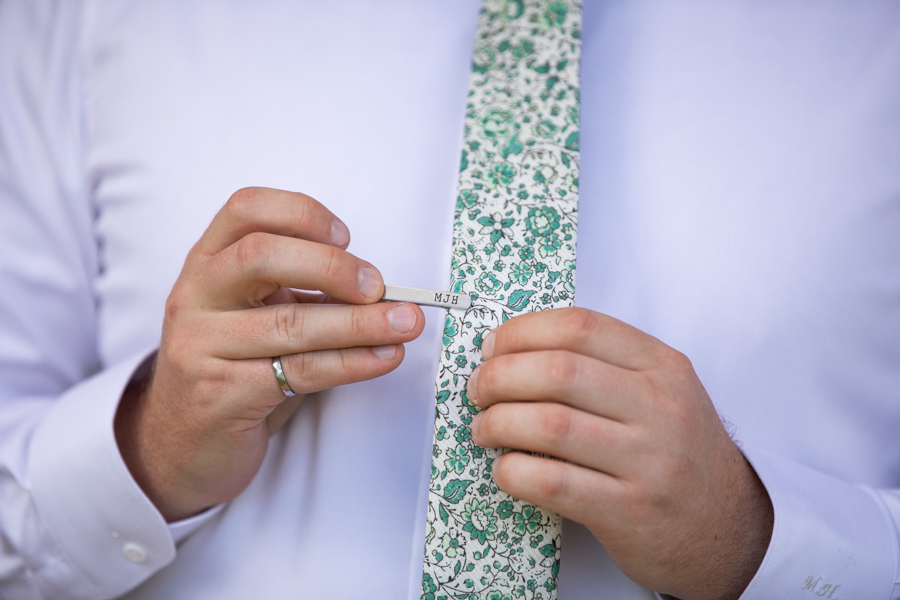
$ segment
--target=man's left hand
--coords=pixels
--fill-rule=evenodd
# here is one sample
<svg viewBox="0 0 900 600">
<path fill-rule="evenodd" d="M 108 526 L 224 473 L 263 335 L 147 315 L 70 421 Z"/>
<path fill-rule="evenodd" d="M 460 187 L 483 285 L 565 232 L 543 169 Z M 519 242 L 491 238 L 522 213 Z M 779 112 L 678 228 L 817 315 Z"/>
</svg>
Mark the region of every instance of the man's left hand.
<svg viewBox="0 0 900 600">
<path fill-rule="evenodd" d="M 486 447 L 505 447 L 550 455 L 561 461 L 513 451 L 494 462 L 493 475 L 498 487 L 516 498 L 551 510 L 588 527 L 622 571 L 642 586 L 686 600 L 737 599 L 755 574 L 768 547 L 774 514 L 765 488 L 724 427 L 708 395 L 687 358 L 655 338 L 613 318 L 586 309 L 570 308 L 527 314 L 505 322 L 485 339 L 482 348 L 485 361 L 469 378 L 468 393 L 475 405 L 484 408 L 472 423 L 474 442 Z"/>
</svg>

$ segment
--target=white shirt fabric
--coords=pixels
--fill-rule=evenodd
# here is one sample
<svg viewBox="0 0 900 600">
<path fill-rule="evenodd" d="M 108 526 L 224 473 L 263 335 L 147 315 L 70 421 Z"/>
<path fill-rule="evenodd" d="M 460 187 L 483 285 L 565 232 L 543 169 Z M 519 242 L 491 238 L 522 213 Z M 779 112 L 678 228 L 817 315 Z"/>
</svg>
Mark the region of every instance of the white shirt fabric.
<svg viewBox="0 0 900 600">
<path fill-rule="evenodd" d="M 389 376 L 312 395 L 273 441 L 258 475 L 240 497 L 185 522 L 167 525 L 132 479 L 116 448 L 111 423 L 121 392 L 158 343 L 165 300 L 188 250 L 230 194 L 247 184 L 302 191 L 321 201 L 349 224 L 352 252 L 376 264 L 389 284 L 444 288 L 449 280 L 451 225 L 470 60 L 479 1 L 421 2 L 413 0 L 243 3 L 7 0 L 0 2 L 0 597 L 7 599 L 74 599 L 419 598 L 434 403 L 433 386 L 443 318 L 432 308 L 422 338 L 408 345 L 404 364 Z M 586 1 L 584 6 L 581 183 L 576 304 L 625 320 L 687 354 L 774 501 L 775 523 L 770 548 L 744 600 L 823 598 L 871 600 L 899 598 L 900 432 L 900 3 L 892 1 Z M 647 599 L 654 595 L 627 580 L 583 526 L 565 522 L 559 598 Z"/>
</svg>

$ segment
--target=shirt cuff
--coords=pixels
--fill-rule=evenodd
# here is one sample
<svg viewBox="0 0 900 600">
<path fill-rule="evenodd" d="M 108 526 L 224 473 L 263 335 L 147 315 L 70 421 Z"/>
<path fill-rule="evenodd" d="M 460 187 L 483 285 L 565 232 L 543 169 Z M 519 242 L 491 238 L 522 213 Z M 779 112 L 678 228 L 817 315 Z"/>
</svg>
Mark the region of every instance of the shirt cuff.
<svg viewBox="0 0 900 600">
<path fill-rule="evenodd" d="M 174 543 L 178 545 L 212 519 L 224 508 L 225 503 L 210 508 L 200 513 L 189 518 L 167 524 L 168 530 Z"/>
<path fill-rule="evenodd" d="M 887 600 L 891 594 L 898 562 L 898 547 L 890 515 L 871 489 L 832 477 L 810 468 L 758 450 L 742 448 L 767 490 L 774 509 L 774 524 L 770 544 L 758 571 L 743 594 L 741 600 L 801 599 L 818 597 L 828 600 Z"/>
<path fill-rule="evenodd" d="M 63 560 L 85 575 L 84 588 L 95 588 L 93 596 L 116 597 L 132 589 L 172 561 L 175 556 L 175 543 L 165 520 L 135 482 L 121 456 L 115 439 L 114 419 L 120 398 L 133 375 L 153 354 L 148 352 L 119 363 L 76 385 L 59 397 L 36 430 L 30 449 L 29 468 L 31 494 L 41 520 L 63 553 Z"/>
</svg>

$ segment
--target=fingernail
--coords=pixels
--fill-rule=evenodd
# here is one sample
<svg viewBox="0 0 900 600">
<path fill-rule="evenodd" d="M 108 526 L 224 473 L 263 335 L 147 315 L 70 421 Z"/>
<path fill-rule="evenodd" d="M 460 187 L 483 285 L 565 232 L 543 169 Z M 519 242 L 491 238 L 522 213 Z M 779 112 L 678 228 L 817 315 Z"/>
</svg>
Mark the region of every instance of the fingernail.
<svg viewBox="0 0 900 600">
<path fill-rule="evenodd" d="M 381 285 L 380 278 L 374 268 L 363 266 L 359 268 L 358 276 L 359 288 L 361 293 L 367 298 L 371 298 L 377 295 L 381 290 Z"/>
<path fill-rule="evenodd" d="M 497 466 L 501 460 L 505 455 L 505 452 L 504 454 L 500 454 L 493 459 L 491 467 L 492 471 L 492 472 L 496 473 Z"/>
<path fill-rule="evenodd" d="M 346 225 L 337 219 L 332 222 L 331 229 L 331 241 L 333 246 L 339 247 L 343 247 L 349 243 L 350 239 L 350 232 Z"/>
<path fill-rule="evenodd" d="M 482 345 L 482 355 L 485 360 L 487 360 L 493 357 L 494 349 L 494 336 L 493 332 L 489 332 L 487 336 L 483 338 Z"/>
<path fill-rule="evenodd" d="M 480 445 L 479 440 L 478 430 L 480 421 L 482 417 L 482 413 L 477 413 L 473 418 L 470 425 L 471 433 L 474 442 L 478 445 Z"/>
<path fill-rule="evenodd" d="M 396 356 L 397 350 L 397 345 L 386 345 L 380 346 L 372 347 L 372 351 L 379 359 L 384 360 L 392 360 Z"/>
<path fill-rule="evenodd" d="M 417 317 L 414 310 L 409 305 L 401 304 L 390 310 L 387 314 L 387 318 L 392 329 L 403 334 L 410 332 L 416 325 Z"/>
<path fill-rule="evenodd" d="M 469 398 L 472 403 L 477 406 L 478 405 L 477 388 L 477 380 L 480 369 L 475 369 L 469 377 L 468 380 L 466 390 Z"/>
</svg>

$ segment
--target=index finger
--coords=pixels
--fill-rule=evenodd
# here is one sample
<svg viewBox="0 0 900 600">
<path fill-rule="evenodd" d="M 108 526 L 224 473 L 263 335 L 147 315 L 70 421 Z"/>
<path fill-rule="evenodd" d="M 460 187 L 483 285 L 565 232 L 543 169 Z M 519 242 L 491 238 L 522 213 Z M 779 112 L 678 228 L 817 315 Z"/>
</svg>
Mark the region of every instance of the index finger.
<svg viewBox="0 0 900 600">
<path fill-rule="evenodd" d="M 546 350 L 566 350 L 592 357 L 622 368 L 637 370 L 649 368 L 656 364 L 661 353 L 670 348 L 657 339 L 625 323 L 607 315 L 581 308 L 572 307 L 529 313 L 511 319 L 492 331 L 483 341 L 482 353 L 485 360 L 505 354 Z"/>
<path fill-rule="evenodd" d="M 322 204 L 305 194 L 260 187 L 249 187 L 236 191 L 215 216 L 193 250 L 207 257 L 214 255 L 251 233 L 260 232 L 304 239 L 345 249 L 351 240 L 347 226 Z"/>
</svg>

